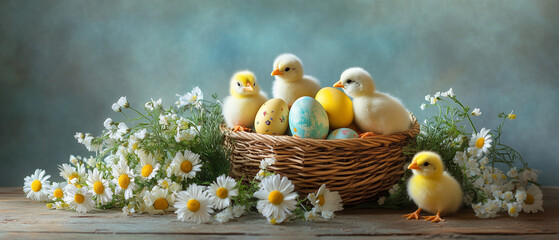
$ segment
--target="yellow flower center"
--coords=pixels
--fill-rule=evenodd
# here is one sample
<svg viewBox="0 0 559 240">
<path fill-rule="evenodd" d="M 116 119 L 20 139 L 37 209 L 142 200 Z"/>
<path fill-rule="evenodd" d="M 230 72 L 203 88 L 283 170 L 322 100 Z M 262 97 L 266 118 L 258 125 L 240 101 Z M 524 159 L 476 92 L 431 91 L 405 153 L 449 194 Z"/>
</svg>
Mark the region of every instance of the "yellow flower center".
<svg viewBox="0 0 559 240">
<path fill-rule="evenodd" d="M 484 138 L 478 138 L 476 141 L 475 147 L 476 146 L 478 148 L 482 148 L 484 146 L 485 140 Z"/>
<path fill-rule="evenodd" d="M 516 114 L 508 114 L 508 118 L 511 120 L 517 119 L 516 118 Z"/>
<path fill-rule="evenodd" d="M 133 144 L 132 147 L 133 149 L 137 150 L 138 148 L 139 143 L 137 142 Z"/>
<path fill-rule="evenodd" d="M 195 102 L 197 99 L 197 95 L 193 95 L 190 100 L 190 102 Z"/>
<path fill-rule="evenodd" d="M 68 178 L 68 183 L 72 183 L 71 182 L 74 178 L 78 178 L 78 183 L 79 181 L 79 175 L 76 173 L 72 173 Z"/>
<path fill-rule="evenodd" d="M 180 166 L 182 172 L 187 173 L 188 173 L 192 170 L 192 166 L 193 167 L 191 162 L 187 160 L 186 160 L 182 162 Z"/>
<path fill-rule="evenodd" d="M 275 218 L 271 218 L 273 219 L 270 219 L 270 223 L 274 225 L 278 224 L 277 223 Z"/>
<path fill-rule="evenodd" d="M 128 175 L 127 174 L 123 174 L 119 177 L 118 181 L 119 185 L 122 189 L 127 189 L 130 182 L 130 179 Z"/>
<path fill-rule="evenodd" d="M 325 199 L 323 195 L 319 195 L 321 196 L 318 196 L 318 204 L 321 206 L 323 206 L 325 202 Z"/>
<path fill-rule="evenodd" d="M 93 189 L 96 194 L 100 194 L 104 193 L 104 190 L 105 188 L 102 182 L 98 181 L 96 181 L 93 186 Z"/>
<path fill-rule="evenodd" d="M 270 193 L 268 197 L 269 202 L 275 205 L 278 205 L 282 203 L 284 198 L 283 194 L 276 190 L 271 192 Z"/>
<path fill-rule="evenodd" d="M 512 214 L 516 213 L 517 212 L 515 207 L 511 207 L 513 208 L 510 208 L 509 212 Z"/>
<path fill-rule="evenodd" d="M 534 203 L 535 201 L 534 196 L 530 194 L 527 194 L 526 199 L 524 201 L 525 204 L 530 205 Z"/>
<path fill-rule="evenodd" d="M 147 178 L 152 172 L 153 170 L 153 166 L 151 164 L 147 164 L 142 168 L 141 173 L 142 176 Z"/>
<path fill-rule="evenodd" d="M 42 188 L 42 182 L 41 184 L 40 180 L 34 180 L 31 185 L 31 189 L 35 192 L 37 192 L 41 190 Z"/>
<path fill-rule="evenodd" d="M 167 200 L 164 198 L 158 198 L 154 203 L 153 205 L 156 210 L 163 210 L 167 209 L 169 205 Z"/>
<path fill-rule="evenodd" d="M 187 203 L 187 209 L 191 211 L 192 212 L 197 212 L 200 208 L 200 202 L 198 200 L 194 199 L 190 199 Z"/>
<path fill-rule="evenodd" d="M 222 199 L 224 199 L 228 197 L 228 190 L 226 188 L 222 187 L 221 187 L 219 188 L 218 188 L 216 192 L 216 196 L 217 196 Z"/>
<path fill-rule="evenodd" d="M 85 197 L 81 194 L 78 193 L 77 195 L 76 193 L 74 199 L 76 203 L 81 204 L 85 201 Z"/>
<path fill-rule="evenodd" d="M 169 187 L 169 185 L 167 181 L 165 180 L 161 182 L 160 186 L 165 189 L 168 189 Z"/>
<path fill-rule="evenodd" d="M 54 190 L 53 194 L 55 198 L 62 198 L 63 196 L 63 191 L 59 188 L 58 188 Z"/>
<path fill-rule="evenodd" d="M 46 207 L 50 209 L 51 207 L 52 209 L 53 205 L 52 203 L 48 203 L 47 202 Z"/>
</svg>

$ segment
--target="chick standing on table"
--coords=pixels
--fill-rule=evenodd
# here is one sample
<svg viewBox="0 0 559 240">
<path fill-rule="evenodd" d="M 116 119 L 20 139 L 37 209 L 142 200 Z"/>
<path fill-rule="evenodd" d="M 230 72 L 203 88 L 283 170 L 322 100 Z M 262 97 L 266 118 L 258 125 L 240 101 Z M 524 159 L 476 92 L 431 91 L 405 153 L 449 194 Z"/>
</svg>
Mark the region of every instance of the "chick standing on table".
<svg viewBox="0 0 559 240">
<path fill-rule="evenodd" d="M 377 134 L 390 134 L 408 130 L 412 125 L 411 119 L 407 110 L 398 99 L 388 94 L 377 91 L 373 79 L 368 72 L 361 68 L 356 67 L 345 70 L 342 74 L 339 81 L 333 86 L 343 88 L 347 95 L 353 98 L 354 120 L 355 123 L 364 133 L 359 136 L 363 138 Z"/>
<path fill-rule="evenodd" d="M 275 60 L 273 64 L 274 71 L 270 75 L 275 76 L 275 80 L 273 84 L 273 90 L 272 90 L 274 98 L 279 98 L 285 101 L 289 107 L 300 97 L 307 96 L 314 98 L 320 89 L 320 85 L 318 80 L 310 76 L 304 76 L 302 64 L 299 58 L 292 54 L 280 54 Z"/>
<path fill-rule="evenodd" d="M 256 82 L 256 78 L 252 72 L 248 71 L 239 71 L 233 75 L 230 81 L 230 94 L 232 94 L 225 99 L 223 105 L 223 114 L 226 124 L 235 131 L 247 131 L 253 127 L 256 114 L 260 107 L 266 102 L 267 98 L 266 94 L 260 91 L 260 87 Z"/>
<path fill-rule="evenodd" d="M 432 213 L 437 213 L 433 216 L 425 217 L 427 221 L 437 222 L 444 221 L 440 216 L 443 215 L 456 212 L 462 204 L 463 194 L 459 183 L 449 174 L 444 170 L 444 166 L 440 156 L 433 152 L 427 151 L 423 151 L 416 154 L 407 169 L 412 169 L 414 174 L 408 181 L 408 194 L 419 207 L 415 212 L 402 216 L 408 219 L 419 219 L 421 210 L 425 210 Z"/>
</svg>

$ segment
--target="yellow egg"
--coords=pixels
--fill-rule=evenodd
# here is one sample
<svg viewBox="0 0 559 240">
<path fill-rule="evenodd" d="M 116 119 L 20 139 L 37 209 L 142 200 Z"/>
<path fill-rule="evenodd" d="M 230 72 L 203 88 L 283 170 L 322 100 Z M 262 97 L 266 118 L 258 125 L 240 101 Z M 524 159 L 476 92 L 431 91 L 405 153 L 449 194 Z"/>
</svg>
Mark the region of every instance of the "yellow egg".
<svg viewBox="0 0 559 240">
<path fill-rule="evenodd" d="M 328 116 L 331 129 L 334 129 L 348 127 L 353 121 L 354 116 L 352 102 L 350 98 L 342 91 L 336 88 L 332 87 L 325 87 L 320 90 L 317 94 L 315 98 L 323 107 L 326 111 Z"/>
<path fill-rule="evenodd" d="M 277 98 L 273 98 L 264 103 L 260 108 L 257 113 L 255 119 L 255 129 L 257 133 L 273 135 L 282 135 L 287 131 L 288 125 L 289 110 L 286 102 L 281 99 Z"/>
</svg>

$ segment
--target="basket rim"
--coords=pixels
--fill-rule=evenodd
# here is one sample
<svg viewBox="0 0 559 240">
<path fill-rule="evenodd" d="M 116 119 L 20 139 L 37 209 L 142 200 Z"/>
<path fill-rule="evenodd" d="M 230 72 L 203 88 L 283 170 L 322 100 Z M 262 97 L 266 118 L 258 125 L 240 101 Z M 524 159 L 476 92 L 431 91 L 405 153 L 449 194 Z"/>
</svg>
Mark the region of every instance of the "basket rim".
<svg viewBox="0 0 559 240">
<path fill-rule="evenodd" d="M 364 144 L 373 143 L 381 143 L 402 141 L 407 138 L 412 138 L 418 135 L 420 131 L 420 126 L 415 116 L 410 111 L 410 116 L 412 120 L 413 127 L 406 131 L 384 135 L 377 135 L 365 138 L 337 139 L 324 139 L 302 138 L 298 138 L 286 135 L 271 135 L 252 132 L 232 132 L 224 123 L 220 127 L 222 132 L 229 138 L 241 140 L 252 140 L 278 142 L 288 142 L 294 145 L 301 144 L 323 144 L 327 143 L 332 144 L 345 144 L 366 143 Z"/>
</svg>

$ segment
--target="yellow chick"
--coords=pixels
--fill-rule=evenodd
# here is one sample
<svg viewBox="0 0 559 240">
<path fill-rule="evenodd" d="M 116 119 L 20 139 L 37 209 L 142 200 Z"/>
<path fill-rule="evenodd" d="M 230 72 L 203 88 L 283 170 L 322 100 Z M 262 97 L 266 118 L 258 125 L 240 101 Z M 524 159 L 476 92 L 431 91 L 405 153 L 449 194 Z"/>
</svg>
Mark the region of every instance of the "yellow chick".
<svg viewBox="0 0 559 240">
<path fill-rule="evenodd" d="M 408 219 L 419 219 L 421 210 L 425 210 L 431 213 L 437 213 L 433 216 L 425 217 L 427 221 L 437 222 L 444 221 L 440 216 L 456 212 L 462 204 L 463 196 L 463 192 L 458 181 L 453 178 L 448 172 L 444 171 L 444 166 L 440 156 L 436 153 L 428 151 L 417 152 L 407 169 L 412 169 L 414 175 L 408 180 L 407 191 L 412 200 L 418 205 L 418 209 L 414 212 L 402 216 Z"/>
<path fill-rule="evenodd" d="M 342 74 L 339 81 L 333 86 L 343 88 L 347 95 L 353 98 L 354 122 L 364 133 L 359 136 L 362 138 L 375 135 L 391 134 L 408 130 L 413 125 L 408 111 L 398 99 L 388 94 L 377 91 L 373 79 L 368 72 L 361 68 L 356 67 L 345 70 Z"/>
<path fill-rule="evenodd" d="M 247 131 L 253 127 L 255 117 L 260 107 L 267 101 L 267 97 L 265 93 L 260 91 L 259 85 L 257 85 L 255 75 L 246 69 L 245 71 L 239 71 L 233 75 L 230 81 L 230 93 L 231 95 L 225 98 L 223 104 L 223 114 L 226 124 L 235 131 Z"/>
<path fill-rule="evenodd" d="M 272 92 L 274 98 L 279 98 L 285 101 L 289 107 L 300 97 L 307 96 L 314 98 L 321 87 L 318 80 L 310 76 L 304 76 L 303 67 L 300 59 L 296 56 L 292 54 L 280 54 L 274 61 L 273 65 L 274 71 L 270 74 L 275 77 Z"/>
</svg>

